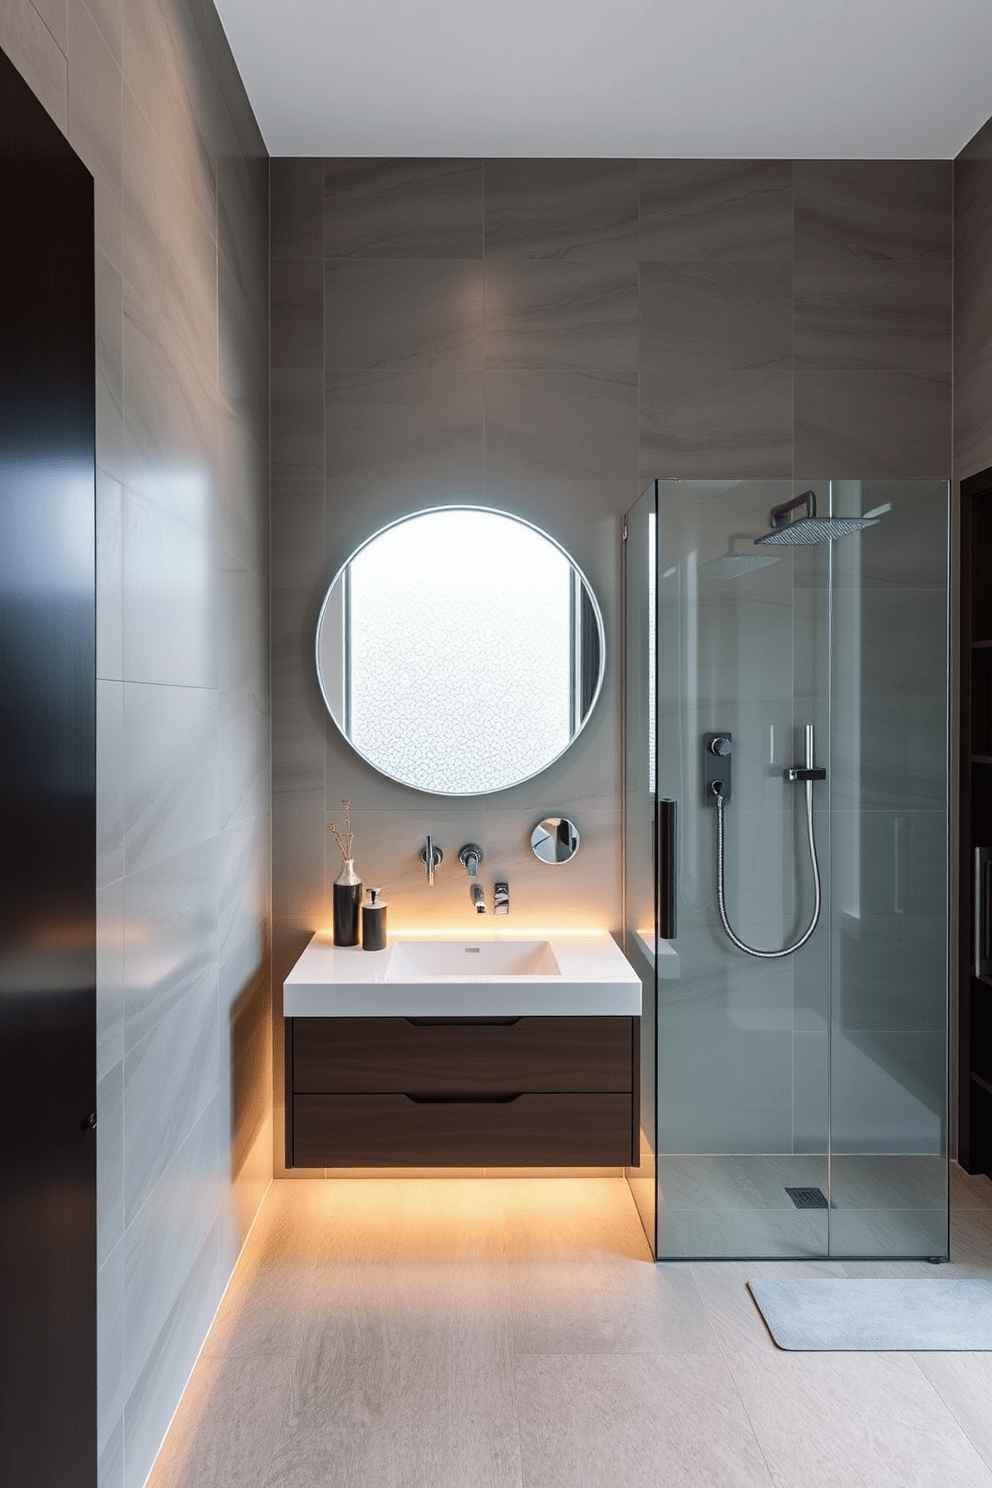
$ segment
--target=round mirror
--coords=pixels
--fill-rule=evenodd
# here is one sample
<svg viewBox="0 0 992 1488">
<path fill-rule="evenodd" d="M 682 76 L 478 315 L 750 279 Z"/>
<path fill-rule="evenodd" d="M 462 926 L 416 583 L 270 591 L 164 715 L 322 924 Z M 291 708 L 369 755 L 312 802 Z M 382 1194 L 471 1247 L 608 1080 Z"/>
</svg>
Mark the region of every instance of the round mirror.
<svg viewBox="0 0 992 1488">
<path fill-rule="evenodd" d="M 425 510 L 381 529 L 352 555 L 336 576 L 323 603 L 317 627 L 317 673 L 326 705 L 345 738 L 366 761 L 394 780 L 419 790 L 446 795 L 483 794 L 505 789 L 543 771 L 573 743 L 590 716 L 602 684 L 605 645 L 601 613 L 586 578 L 560 545 L 533 525 L 507 514 L 482 508 L 451 507 Z"/>
<path fill-rule="evenodd" d="M 535 826 L 530 839 L 534 855 L 542 862 L 553 865 L 567 862 L 577 853 L 580 843 L 579 833 L 573 822 L 566 818 L 556 817 L 549 817 L 544 819 Z"/>
</svg>

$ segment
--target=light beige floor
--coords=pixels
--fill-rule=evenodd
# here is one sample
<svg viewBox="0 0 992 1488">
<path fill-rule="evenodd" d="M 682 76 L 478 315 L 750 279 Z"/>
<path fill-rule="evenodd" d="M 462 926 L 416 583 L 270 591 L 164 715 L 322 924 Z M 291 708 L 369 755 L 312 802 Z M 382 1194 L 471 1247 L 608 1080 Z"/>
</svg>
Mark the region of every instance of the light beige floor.
<svg viewBox="0 0 992 1488">
<path fill-rule="evenodd" d="M 685 1488 L 992 1488 L 992 1354 L 796 1354 L 777 1350 L 745 1288 L 749 1275 L 992 1276 L 992 1183 L 954 1172 L 952 1263 L 652 1263 L 626 1183 L 611 1178 L 274 1181 L 150 1480 L 149 1488 Z"/>
</svg>

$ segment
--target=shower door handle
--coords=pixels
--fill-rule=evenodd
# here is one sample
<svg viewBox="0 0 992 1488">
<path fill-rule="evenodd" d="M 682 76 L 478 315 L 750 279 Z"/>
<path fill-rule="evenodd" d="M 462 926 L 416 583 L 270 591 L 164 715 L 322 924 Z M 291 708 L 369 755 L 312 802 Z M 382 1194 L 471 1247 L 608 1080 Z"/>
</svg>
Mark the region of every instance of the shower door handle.
<svg viewBox="0 0 992 1488">
<path fill-rule="evenodd" d="M 676 914 L 677 894 L 677 802 L 668 798 L 657 801 L 656 840 L 657 936 L 662 939 L 673 940 L 677 932 Z"/>
</svg>

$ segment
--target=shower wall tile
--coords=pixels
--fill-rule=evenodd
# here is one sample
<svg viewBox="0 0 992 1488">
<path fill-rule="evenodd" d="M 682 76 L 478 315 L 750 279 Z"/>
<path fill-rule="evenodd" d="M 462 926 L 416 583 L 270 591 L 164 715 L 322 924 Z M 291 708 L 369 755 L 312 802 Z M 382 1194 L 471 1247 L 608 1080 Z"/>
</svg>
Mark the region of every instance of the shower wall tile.
<svg viewBox="0 0 992 1488">
<path fill-rule="evenodd" d="M 322 368 L 289 369 L 272 367 L 270 374 L 271 423 L 270 428 L 271 474 L 273 479 L 286 478 L 303 479 L 322 478 L 324 471 L 324 379 Z"/>
<path fill-rule="evenodd" d="M 325 542 L 324 483 L 320 480 L 274 480 L 271 489 L 273 519 L 271 545 L 271 582 L 274 588 L 294 588 L 311 589 L 323 575 L 325 568 Z"/>
<path fill-rule="evenodd" d="M 496 261 L 486 264 L 485 293 L 485 364 L 487 368 L 621 368 L 635 370 L 638 364 L 638 277 L 635 265 L 613 262 Z"/>
<path fill-rule="evenodd" d="M 123 281 L 119 270 L 104 252 L 98 251 L 96 257 L 96 447 L 98 471 L 123 470 L 123 412 L 124 408 L 123 325 Z"/>
<path fill-rule="evenodd" d="M 122 878 L 124 870 L 125 791 L 124 786 L 124 687 L 122 683 L 97 680 L 97 774 L 102 784 L 97 800 L 97 889 Z"/>
<path fill-rule="evenodd" d="M 952 247 L 952 203 L 951 174 L 945 161 L 850 161 L 802 160 L 795 163 L 795 260 L 891 259 L 950 262 Z"/>
<path fill-rule="evenodd" d="M 526 368 L 488 371 L 485 375 L 486 419 L 486 474 L 498 477 L 544 479 L 573 475 L 577 478 L 620 478 L 636 470 L 637 376 L 634 372 L 584 371 Z"/>
<path fill-rule="evenodd" d="M 270 272 L 271 314 L 270 365 L 274 368 L 320 368 L 323 364 L 323 283 L 324 267 L 322 257 L 302 258 L 273 259 Z"/>
<path fill-rule="evenodd" d="M 129 683 L 124 686 L 123 713 L 124 761 L 124 859 L 128 874 L 136 873 L 205 841 L 218 831 L 218 694 L 206 688 L 163 687 Z"/>
<path fill-rule="evenodd" d="M 954 272 L 955 284 L 954 348 L 957 374 L 982 371 L 992 360 L 992 286 L 987 268 L 989 247 L 992 242 L 992 224 L 983 241 L 968 249 L 961 249 L 956 255 Z M 990 171 L 990 197 L 992 197 L 992 171 Z"/>
<path fill-rule="evenodd" d="M 543 159 L 487 159 L 485 170 L 485 248 L 487 261 L 496 258 L 586 260 L 619 259 L 636 262 L 638 255 L 638 164 L 635 160 Z"/>
<path fill-rule="evenodd" d="M 324 252 L 327 257 L 450 259 L 482 258 L 483 248 L 483 163 L 472 159 L 360 159 L 330 159 L 324 162 Z"/>
<path fill-rule="evenodd" d="M 270 163 L 270 251 L 272 261 L 291 259 L 316 259 L 322 257 L 324 250 L 323 214 L 324 210 L 324 163 L 321 159 L 273 158 Z"/>
<path fill-rule="evenodd" d="M 641 367 L 646 370 L 667 369 L 689 373 L 786 369 L 792 366 L 793 294 L 791 266 L 775 264 L 685 263 L 641 263 Z"/>
<path fill-rule="evenodd" d="M 193 987 L 216 982 L 218 846 L 215 836 L 176 856 L 124 879 L 123 1031 L 125 1056 Z"/>
<path fill-rule="evenodd" d="M 644 260 L 683 261 L 793 261 L 793 166 L 791 161 L 691 160 L 645 160 L 640 162 L 639 257 Z"/>
<path fill-rule="evenodd" d="M 868 478 L 872 479 L 945 477 L 950 464 L 951 378 L 927 373 L 878 370 L 860 371 L 799 371 L 795 372 L 795 468 L 803 477 Z"/>
<path fill-rule="evenodd" d="M 890 261 L 853 261 L 849 262 L 801 262 L 796 265 L 795 298 L 795 348 L 797 369 L 820 370 L 880 368 L 927 373 L 947 378 L 951 362 L 951 282 L 945 262 L 909 263 Z"/>
<path fill-rule="evenodd" d="M 749 371 L 694 370 L 687 374 L 680 366 L 644 370 L 640 377 L 640 461 L 642 477 L 790 477 L 793 471 L 793 373 L 783 367 Z"/>
<path fill-rule="evenodd" d="M 431 476 L 477 478 L 483 475 L 482 373 L 445 370 L 330 372 L 325 373 L 325 415 L 326 473 L 331 476 L 401 472 L 417 479 Z"/>
<path fill-rule="evenodd" d="M 402 259 L 383 260 L 328 259 L 324 266 L 326 325 L 322 330 L 324 364 L 327 369 L 367 369 L 398 370 L 420 368 L 483 370 L 482 332 L 483 268 L 481 261 Z"/>
<path fill-rule="evenodd" d="M 70 143 L 94 177 L 94 200 L 97 246 L 118 269 L 122 261 L 122 77 L 118 63 L 86 5 L 78 4 L 70 7 L 68 18 L 71 35 L 67 40 L 67 54 L 71 52 L 72 64 L 68 74 L 68 137 Z"/>
<path fill-rule="evenodd" d="M 216 594 L 216 557 L 211 536 L 175 515 L 167 506 L 127 489 L 123 494 L 123 600 L 124 676 L 127 680 L 200 688 L 215 687 L 217 678 Z M 183 625 L 177 628 L 172 622 L 178 606 L 183 616 Z"/>
<path fill-rule="evenodd" d="M 5 4 L 0 13 L 0 45 L 58 126 L 65 132 L 67 127 L 67 60 L 65 54 L 32 3 Z"/>
</svg>

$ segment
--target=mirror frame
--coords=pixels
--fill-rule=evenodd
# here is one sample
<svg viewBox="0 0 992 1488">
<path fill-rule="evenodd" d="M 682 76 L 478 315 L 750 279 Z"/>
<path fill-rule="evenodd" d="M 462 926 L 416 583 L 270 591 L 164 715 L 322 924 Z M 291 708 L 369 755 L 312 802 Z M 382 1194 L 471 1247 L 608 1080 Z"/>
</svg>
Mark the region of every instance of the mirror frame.
<svg viewBox="0 0 992 1488">
<path fill-rule="evenodd" d="M 606 671 L 606 630 L 599 600 L 586 574 L 566 548 L 537 523 L 499 508 L 464 502 L 454 502 L 419 509 L 384 523 L 353 549 L 337 570 L 327 588 L 319 610 L 315 634 L 315 669 L 321 697 L 327 712 L 345 743 L 361 759 L 384 778 L 413 791 L 446 799 L 461 799 L 501 793 L 536 778 L 567 754 L 582 734 L 594 713 L 603 689 Z M 418 518 L 447 511 L 480 513 L 500 517 L 526 527 L 552 545 L 567 561 L 578 578 L 588 599 L 598 630 L 600 653 L 598 675 L 588 708 L 577 729 L 563 749 L 531 773 L 504 784 L 479 790 L 465 791 L 441 791 L 408 782 L 390 774 L 360 750 L 345 733 L 328 698 L 321 669 L 321 633 L 326 612 L 335 588 L 354 559 L 384 533 Z"/>
</svg>

